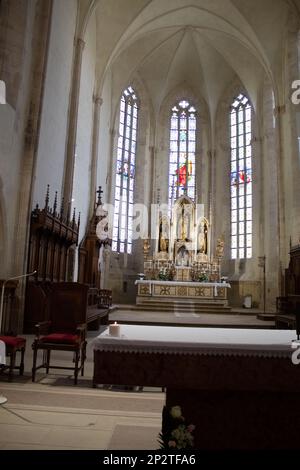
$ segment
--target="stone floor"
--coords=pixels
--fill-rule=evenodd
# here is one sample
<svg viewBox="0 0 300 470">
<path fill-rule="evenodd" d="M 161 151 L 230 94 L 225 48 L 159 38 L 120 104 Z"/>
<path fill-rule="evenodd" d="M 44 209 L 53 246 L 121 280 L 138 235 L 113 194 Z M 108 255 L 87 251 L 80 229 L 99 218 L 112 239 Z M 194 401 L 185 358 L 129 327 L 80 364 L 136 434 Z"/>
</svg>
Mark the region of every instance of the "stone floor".
<svg viewBox="0 0 300 470">
<path fill-rule="evenodd" d="M 16 376 L 13 382 L 9 383 L 5 374 L 0 375 L 0 395 L 4 395 L 8 400 L 5 404 L 0 406 L 0 450 L 52 450 L 56 449 L 83 450 L 145 449 L 150 450 L 158 448 L 157 438 L 161 425 L 161 414 L 164 403 L 165 396 L 160 389 L 145 388 L 142 392 L 115 387 L 108 389 L 100 388 L 92 389 L 92 377 L 93 367 L 91 346 L 87 350 L 87 358 L 84 377 L 79 379 L 79 383 L 75 387 L 69 371 L 58 370 L 46 376 L 42 369 L 38 372 L 36 384 L 31 382 L 32 353 L 31 348 L 33 336 L 25 335 L 27 342 L 25 365 L 25 373 L 23 377 Z M 70 353 L 52 351 L 52 361 L 59 365 L 70 365 Z M 98 333 L 89 332 L 89 342 Z"/>
<path fill-rule="evenodd" d="M 120 387 L 92 389 L 93 366 L 91 341 L 99 332 L 88 332 L 87 358 L 84 377 L 79 379 L 79 384 L 75 387 L 69 371 L 52 371 L 47 377 L 42 370 L 38 371 L 36 383 L 31 383 L 32 352 L 31 345 L 34 337 L 26 334 L 27 342 L 25 361 L 25 373 L 23 377 L 16 376 L 13 382 L 9 383 L 5 374 L 0 375 L 0 393 L 9 399 L 6 404 L 0 406 L 0 449 L 28 449 L 33 450 L 71 449 L 83 450 L 90 449 L 119 450 L 158 449 L 157 437 L 161 426 L 161 413 L 166 395 L 159 389 L 144 388 L 143 393 L 136 390 L 125 390 Z M 200 314 L 164 312 L 146 312 L 134 311 L 127 306 L 121 306 L 110 314 L 110 321 L 117 321 L 125 323 L 135 323 L 192 326 L 202 327 L 206 326 L 248 328 L 274 328 L 274 321 L 261 321 L 256 318 L 257 312 L 233 312 L 228 315 Z M 70 366 L 70 353 L 52 351 L 52 363 Z"/>
</svg>

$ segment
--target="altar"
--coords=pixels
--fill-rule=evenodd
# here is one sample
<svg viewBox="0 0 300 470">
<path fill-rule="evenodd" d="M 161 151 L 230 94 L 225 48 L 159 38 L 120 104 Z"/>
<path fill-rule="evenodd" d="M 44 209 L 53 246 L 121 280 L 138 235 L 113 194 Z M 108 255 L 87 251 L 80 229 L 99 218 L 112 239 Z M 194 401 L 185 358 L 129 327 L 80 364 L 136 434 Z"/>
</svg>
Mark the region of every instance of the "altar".
<svg viewBox="0 0 300 470">
<path fill-rule="evenodd" d="M 107 329 L 94 340 L 94 365 L 93 384 L 115 384 L 162 387 L 166 387 L 166 403 L 168 407 L 178 405 L 182 407 L 186 422 L 196 425 L 195 436 L 195 448 L 200 449 L 267 449 L 300 448 L 300 408 L 299 403 L 300 381 L 300 366 L 293 365 L 292 354 L 296 351 L 292 347 L 292 342 L 296 337 L 296 332 L 289 330 L 260 330 L 212 328 L 189 328 L 129 325 L 120 325 L 120 337 L 110 337 Z"/>
<path fill-rule="evenodd" d="M 186 194 L 175 200 L 174 206 L 170 207 L 168 213 L 158 212 L 157 231 L 155 240 L 144 239 L 144 272 L 139 274 L 140 279 L 135 282 L 137 289 L 136 305 L 148 306 L 161 302 L 167 303 L 168 307 L 180 303 L 188 302 L 189 306 L 196 305 L 199 309 L 201 304 L 206 305 L 210 303 L 216 306 L 219 312 L 228 309 L 227 292 L 230 285 L 221 275 L 221 262 L 224 251 L 224 240 L 220 237 L 216 243 L 215 250 L 213 250 L 211 239 L 211 227 L 209 221 L 200 210 L 201 205 L 196 205 Z"/>
<path fill-rule="evenodd" d="M 224 305 L 227 305 L 227 290 L 231 285 L 225 282 L 221 283 L 215 282 L 191 282 L 169 281 L 145 280 L 138 280 L 134 283 L 138 286 L 137 304 L 141 304 L 150 299 L 159 299 L 176 300 L 181 299 L 186 302 L 189 298 L 194 302 L 201 302 L 204 300 L 212 302 L 216 300 L 220 300 L 224 301 Z"/>
</svg>

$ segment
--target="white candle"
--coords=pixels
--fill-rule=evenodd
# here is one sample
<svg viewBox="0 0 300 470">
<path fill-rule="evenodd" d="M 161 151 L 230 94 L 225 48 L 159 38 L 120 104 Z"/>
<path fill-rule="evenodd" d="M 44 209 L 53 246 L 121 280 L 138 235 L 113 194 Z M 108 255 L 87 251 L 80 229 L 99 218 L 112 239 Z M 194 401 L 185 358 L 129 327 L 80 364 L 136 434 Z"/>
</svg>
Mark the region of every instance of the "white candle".
<svg viewBox="0 0 300 470">
<path fill-rule="evenodd" d="M 110 324 L 109 327 L 109 335 L 112 336 L 120 336 L 120 325 L 117 324 L 117 322 L 114 322 L 114 324 Z"/>
</svg>

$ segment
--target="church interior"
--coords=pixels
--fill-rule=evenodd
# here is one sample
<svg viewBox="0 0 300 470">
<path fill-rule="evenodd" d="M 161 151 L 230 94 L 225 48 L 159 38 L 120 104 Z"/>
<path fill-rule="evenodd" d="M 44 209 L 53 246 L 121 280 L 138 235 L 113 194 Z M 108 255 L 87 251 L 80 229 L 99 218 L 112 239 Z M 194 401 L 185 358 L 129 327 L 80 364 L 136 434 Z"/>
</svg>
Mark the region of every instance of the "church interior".
<svg viewBox="0 0 300 470">
<path fill-rule="evenodd" d="M 300 0 L 0 0 L 0 450 L 104 449 L 158 449 L 157 435 L 162 431 L 164 448 L 183 448 L 171 432 L 168 411 L 178 407 L 196 428 L 183 447 L 210 449 L 299 448 L 300 410 L 297 399 L 300 389 L 297 349 L 300 325 Z M 296 424 L 292 433 L 287 427 L 290 416 Z"/>
</svg>

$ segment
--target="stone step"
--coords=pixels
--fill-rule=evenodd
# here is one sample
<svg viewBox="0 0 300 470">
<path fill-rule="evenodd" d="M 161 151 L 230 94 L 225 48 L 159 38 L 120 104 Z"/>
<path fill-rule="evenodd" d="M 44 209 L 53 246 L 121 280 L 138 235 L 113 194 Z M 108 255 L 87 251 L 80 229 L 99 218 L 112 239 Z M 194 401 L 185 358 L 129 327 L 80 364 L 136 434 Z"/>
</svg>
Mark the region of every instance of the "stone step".
<svg viewBox="0 0 300 470">
<path fill-rule="evenodd" d="M 275 314 L 261 313 L 257 315 L 257 319 L 265 321 L 275 321 L 276 318 L 276 314 L 274 313 Z"/>
<path fill-rule="evenodd" d="M 199 307 L 218 307 L 218 306 L 222 307 L 226 306 L 224 301 L 202 302 L 197 302 L 189 301 L 181 302 L 175 301 L 177 302 L 169 301 L 146 301 L 142 302 L 138 302 L 136 305 L 139 307 L 144 305 L 145 306 L 153 306 L 155 305 L 163 307 L 166 306 L 191 307 L 191 308 L 196 306 Z"/>
<path fill-rule="evenodd" d="M 223 306 L 200 306 L 198 305 L 193 307 L 181 305 L 179 306 L 167 305 L 169 306 L 149 305 L 137 305 L 136 308 L 132 308 L 129 310 L 133 311 L 154 312 L 168 312 L 197 313 L 227 314 L 231 313 L 231 308 Z"/>
<path fill-rule="evenodd" d="M 133 310 L 147 309 L 147 310 L 156 308 L 165 310 L 166 309 L 174 310 L 178 309 L 185 310 L 192 310 L 196 309 L 207 310 L 214 309 L 212 310 L 224 309 L 231 312 L 231 308 L 227 306 L 221 305 L 188 305 L 180 304 L 172 305 L 170 304 L 166 305 L 159 304 L 161 305 L 155 304 L 138 304 Z"/>
</svg>

